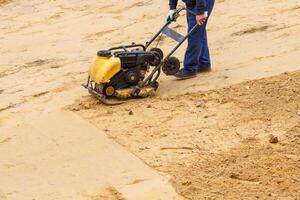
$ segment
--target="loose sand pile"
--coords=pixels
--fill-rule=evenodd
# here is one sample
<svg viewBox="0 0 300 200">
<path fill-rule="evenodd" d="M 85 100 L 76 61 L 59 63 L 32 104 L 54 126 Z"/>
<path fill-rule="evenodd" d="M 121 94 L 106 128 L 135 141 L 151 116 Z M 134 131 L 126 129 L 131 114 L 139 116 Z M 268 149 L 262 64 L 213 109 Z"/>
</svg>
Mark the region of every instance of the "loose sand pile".
<svg viewBox="0 0 300 200">
<path fill-rule="evenodd" d="M 89 120 L 101 130 L 144 160 L 148 164 L 159 171 L 172 175 L 172 180 L 179 193 L 189 199 L 216 198 L 236 199 L 243 198 L 282 198 L 297 199 L 300 195 L 300 170 L 299 166 L 300 138 L 300 72 L 296 72 L 256 81 L 251 81 L 219 90 L 215 90 L 203 93 L 194 93 L 168 98 L 155 98 L 144 100 L 134 100 L 121 106 L 111 107 L 103 106 L 94 99 L 89 97 L 69 109 L 80 113 L 83 117 Z M 273 137 L 278 137 L 278 142 Z"/>
<path fill-rule="evenodd" d="M 17 171 L 11 177 L 18 175 L 18 181 L 28 183 L 27 186 L 37 184 L 30 178 L 31 170 L 37 175 L 39 170 L 48 171 L 39 161 L 28 166 L 20 163 L 18 151 L 11 151 L 7 146 L 13 147 L 14 142 L 19 141 L 17 148 L 22 156 L 26 151 L 20 151 L 33 146 L 27 141 L 29 137 L 39 145 L 40 137 L 23 135 L 23 125 L 45 114 L 66 108 L 88 120 L 110 137 L 141 158 L 145 163 L 166 175 L 170 175 L 173 184 L 178 192 L 189 199 L 217 198 L 238 199 L 244 198 L 291 199 L 299 199 L 299 165 L 300 77 L 300 30 L 299 17 L 300 13 L 299 0 L 263 0 L 259 1 L 239 0 L 216 0 L 216 5 L 208 26 L 214 72 L 200 75 L 194 79 L 183 81 L 175 81 L 173 77 L 160 76 L 160 87 L 155 98 L 132 100 L 123 105 L 115 107 L 102 106 L 79 86 L 87 79 L 87 67 L 98 50 L 133 42 L 145 43 L 163 25 L 168 8 L 167 2 L 159 0 L 113 0 L 109 1 L 99 0 L 74 1 L 66 0 L 46 1 L 42 0 L 0 0 L 0 146 L 3 159 L 10 151 L 9 163 L 0 163 L 5 172 L 12 169 Z M 47 154 L 35 150 L 34 158 L 39 159 L 49 154 L 55 159 L 61 159 L 59 152 L 68 146 L 82 146 L 82 141 L 74 144 L 71 136 L 59 147 L 48 149 Z M 60 187 L 47 190 L 45 195 L 38 191 L 31 195 L 39 197 L 50 198 L 54 192 L 57 198 L 74 189 L 67 183 L 64 188 Z M 82 199 L 115 199 L 120 197 L 120 191 L 108 189 L 99 194 L 100 190 L 94 194 Z M 0 199 L 9 198 L 13 189 L 6 181 L 0 183 Z M 167 52 L 175 43 L 164 36 L 159 46 Z M 182 34 L 186 31 L 185 15 L 173 27 Z M 79 168 L 68 161 L 72 170 L 49 178 L 62 177 L 67 174 L 78 175 Z M 92 154 L 98 152 L 86 145 L 83 150 Z M 182 61 L 185 45 L 176 54 Z M 1 133 L 14 127 L 14 133 L 10 136 Z M 37 189 L 24 186 L 21 191 L 26 192 Z M 39 178 L 49 185 L 44 174 Z M 97 142 L 97 137 L 92 137 L 91 141 Z M 8 167 L 20 165 L 24 168 Z M 8 181 L 13 185 L 15 178 Z M 81 188 L 75 192 L 84 193 Z M 87 178 L 80 173 L 80 177 Z M 91 189 L 91 185 L 84 186 Z"/>
</svg>

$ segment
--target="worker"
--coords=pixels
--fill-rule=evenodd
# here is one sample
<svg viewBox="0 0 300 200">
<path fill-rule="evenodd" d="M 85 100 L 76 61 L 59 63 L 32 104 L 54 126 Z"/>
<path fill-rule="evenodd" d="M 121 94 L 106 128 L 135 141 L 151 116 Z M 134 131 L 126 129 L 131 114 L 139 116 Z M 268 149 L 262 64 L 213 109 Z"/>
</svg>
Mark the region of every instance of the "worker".
<svg viewBox="0 0 300 200">
<path fill-rule="evenodd" d="M 211 62 L 208 44 L 207 37 L 206 27 L 208 19 L 212 12 L 215 0 L 184 0 L 187 9 L 193 11 L 196 15 L 196 16 L 188 12 L 187 11 L 187 16 L 188 32 L 197 24 L 199 25 L 198 29 L 189 36 L 188 41 L 188 45 L 185 53 L 184 60 L 184 68 L 174 75 L 179 79 L 186 79 L 195 77 L 198 73 L 207 72 L 211 71 Z M 168 16 L 169 20 L 174 20 L 174 15 L 176 11 L 178 0 L 169 0 L 169 4 L 170 8 Z"/>
</svg>

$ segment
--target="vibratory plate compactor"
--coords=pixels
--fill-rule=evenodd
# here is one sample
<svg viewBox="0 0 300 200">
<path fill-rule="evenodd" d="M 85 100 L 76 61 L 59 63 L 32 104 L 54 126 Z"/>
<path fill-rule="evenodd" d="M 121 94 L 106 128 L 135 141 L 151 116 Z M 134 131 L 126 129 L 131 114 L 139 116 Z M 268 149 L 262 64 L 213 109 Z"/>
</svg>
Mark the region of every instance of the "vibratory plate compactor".
<svg viewBox="0 0 300 200">
<path fill-rule="evenodd" d="M 169 20 L 163 26 L 146 45 L 133 43 L 129 45 L 114 47 L 107 50 L 102 50 L 98 52 L 95 60 L 91 63 L 88 74 L 89 74 L 87 83 L 83 85 L 90 93 L 105 104 L 119 104 L 125 102 L 123 101 L 129 98 L 140 97 L 146 97 L 154 93 L 158 89 L 159 85 L 157 81 L 162 71 L 168 76 L 173 75 L 179 71 L 180 67 L 180 63 L 178 59 L 172 56 L 173 54 L 189 36 L 194 32 L 198 25 L 197 25 L 189 32 L 184 36 L 169 28 L 168 26 L 178 18 L 183 10 L 185 10 L 191 14 L 196 15 L 191 11 L 181 8 L 176 11 L 173 21 Z M 178 42 L 178 44 L 164 58 L 164 54 L 162 50 L 158 48 L 149 48 L 150 46 L 162 33 Z"/>
</svg>

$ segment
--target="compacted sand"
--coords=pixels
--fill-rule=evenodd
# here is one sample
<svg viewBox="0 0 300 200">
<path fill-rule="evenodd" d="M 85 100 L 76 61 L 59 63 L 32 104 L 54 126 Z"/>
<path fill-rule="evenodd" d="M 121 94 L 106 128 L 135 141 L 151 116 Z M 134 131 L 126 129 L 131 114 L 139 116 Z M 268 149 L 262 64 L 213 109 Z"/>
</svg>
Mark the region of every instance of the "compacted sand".
<svg viewBox="0 0 300 200">
<path fill-rule="evenodd" d="M 86 93 L 79 85 L 86 81 L 88 64 L 98 50 L 134 41 L 145 43 L 164 22 L 168 7 L 167 2 L 159 0 L 138 1 L 70 0 L 45 1 L 39 0 L 0 0 L 0 199 L 77 199 L 98 200 L 133 199 L 138 197 L 127 186 L 141 186 L 145 189 L 150 187 L 151 178 L 130 180 L 136 176 L 148 176 L 147 169 L 159 180 L 170 179 L 171 188 L 166 184 L 167 188 L 186 199 L 300 199 L 300 192 L 300 56 L 300 7 L 299 0 L 278 1 L 274 0 L 249 1 L 243 0 L 218 0 L 208 26 L 213 66 L 213 72 L 199 75 L 194 79 L 178 82 L 172 77 L 160 76 L 160 87 L 156 96 L 146 99 L 135 99 L 118 106 L 104 106 Z M 127 166 L 109 174 L 105 181 L 99 177 L 107 172 L 105 166 L 116 163 L 115 156 L 126 160 L 122 153 L 107 158 L 106 165 L 101 165 L 103 157 L 99 158 L 103 142 L 97 134 L 97 130 L 104 137 L 120 144 L 121 152 L 136 160 Z M 163 36 L 159 45 L 166 53 L 175 43 Z M 173 27 L 183 34 L 186 29 L 183 15 Z M 53 123 L 59 119 L 64 119 L 69 134 L 64 135 L 65 126 Z M 72 128 L 76 130 L 85 130 L 90 134 L 70 134 Z M 182 60 L 185 45 L 175 54 Z M 76 122 L 67 116 L 75 116 Z M 111 150 L 112 155 L 118 151 Z M 126 176 L 132 172 L 132 177 Z"/>
</svg>

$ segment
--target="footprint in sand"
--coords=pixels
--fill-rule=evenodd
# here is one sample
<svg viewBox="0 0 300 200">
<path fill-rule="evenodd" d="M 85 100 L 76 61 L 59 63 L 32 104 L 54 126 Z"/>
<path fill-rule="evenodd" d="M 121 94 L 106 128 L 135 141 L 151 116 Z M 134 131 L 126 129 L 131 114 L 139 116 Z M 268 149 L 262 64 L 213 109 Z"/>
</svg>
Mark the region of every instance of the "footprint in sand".
<svg viewBox="0 0 300 200">
<path fill-rule="evenodd" d="M 130 8 L 135 7 L 139 7 L 152 5 L 153 4 L 151 0 L 147 0 L 149 1 L 142 2 L 138 2 L 131 5 Z"/>
<path fill-rule="evenodd" d="M 9 105 L 4 107 L 0 107 L 0 112 L 2 112 L 10 109 L 15 107 L 15 104 L 11 104 Z"/>
<path fill-rule="evenodd" d="M 26 64 L 22 66 L 25 68 L 28 68 L 40 66 L 45 64 L 49 63 L 50 60 L 46 59 L 39 59 L 31 62 L 25 63 Z"/>
<path fill-rule="evenodd" d="M 13 1 L 11 0 L 0 0 L 0 7 L 1 7 Z M 0 196 L 1 198 L 1 194 Z"/>
<path fill-rule="evenodd" d="M 153 1 L 149 0 L 145 2 L 140 2 L 134 3 L 128 6 L 118 8 L 113 6 L 114 5 L 108 6 L 104 6 L 106 7 L 102 8 L 102 12 L 112 14 L 119 14 L 125 11 L 127 11 L 132 8 L 141 7 L 145 6 L 150 5 L 153 3 L 151 2 Z"/>
<path fill-rule="evenodd" d="M 49 93 L 49 91 L 46 91 L 42 92 L 32 95 L 32 97 L 36 97 L 34 98 L 38 97 L 43 96 Z"/>
<path fill-rule="evenodd" d="M 117 191 L 114 187 L 109 187 L 105 189 L 106 190 L 100 192 L 100 194 L 95 196 L 90 199 L 92 200 L 101 200 L 99 199 L 104 200 L 126 200 L 121 193 Z"/>
<path fill-rule="evenodd" d="M 11 141 L 12 138 L 9 137 L 9 138 L 4 139 L 0 141 L 0 144 L 6 143 L 10 141 Z M 0 196 L 1 198 L 1 194 Z"/>
<path fill-rule="evenodd" d="M 252 34 L 258 32 L 263 32 L 268 30 L 270 28 L 275 26 L 273 25 L 265 25 L 257 27 L 252 27 L 245 30 L 236 32 L 231 34 L 233 36 L 240 36 L 248 34 Z"/>
<path fill-rule="evenodd" d="M 107 30 L 94 33 L 89 33 L 84 36 L 84 40 L 88 41 L 92 41 L 96 40 L 100 37 L 103 37 L 108 34 L 111 34 L 117 30 L 118 29 L 109 29 L 111 30 Z"/>
</svg>

